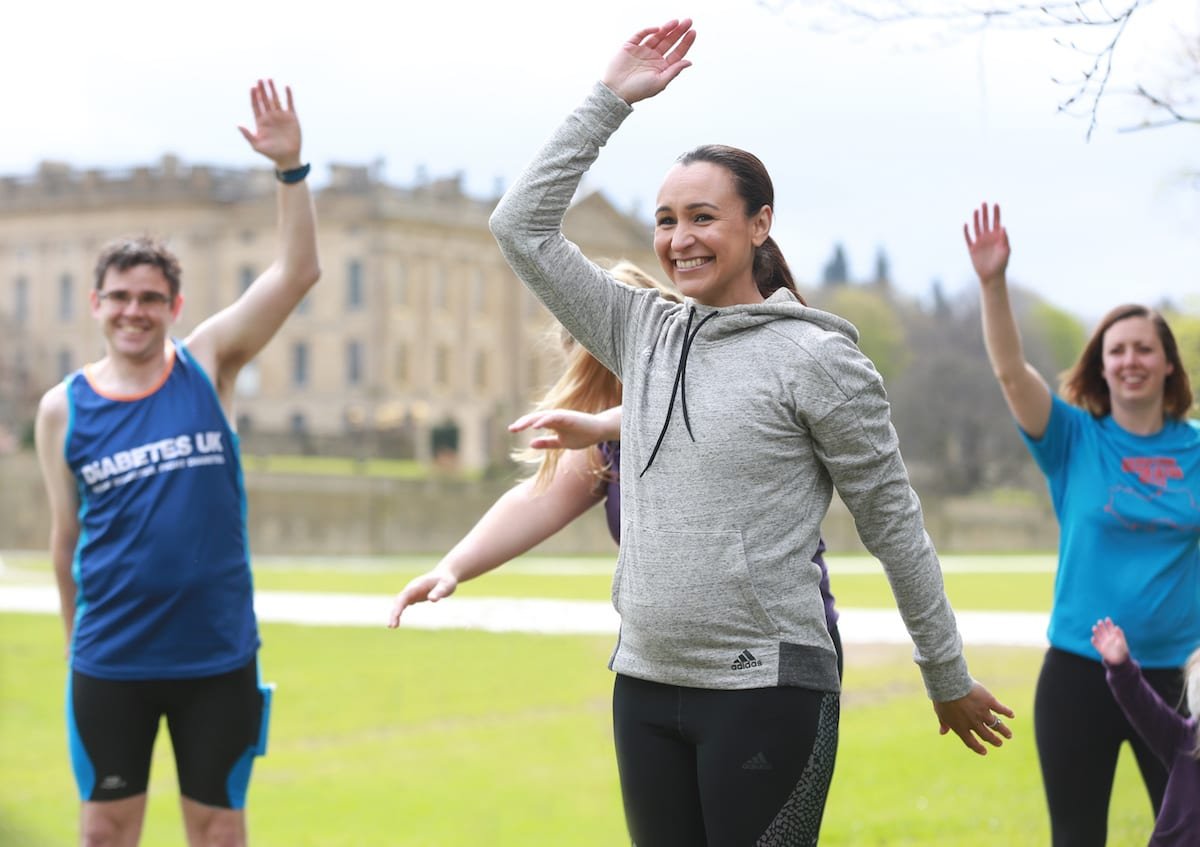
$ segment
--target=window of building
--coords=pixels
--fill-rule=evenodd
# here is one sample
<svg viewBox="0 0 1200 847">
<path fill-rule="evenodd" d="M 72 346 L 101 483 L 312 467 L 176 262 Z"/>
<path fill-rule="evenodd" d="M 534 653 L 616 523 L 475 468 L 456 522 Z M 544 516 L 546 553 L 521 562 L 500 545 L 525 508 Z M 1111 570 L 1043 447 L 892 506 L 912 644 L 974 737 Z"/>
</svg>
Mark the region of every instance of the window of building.
<svg viewBox="0 0 1200 847">
<path fill-rule="evenodd" d="M 64 377 L 74 369 L 74 358 L 72 352 L 69 348 L 60 348 L 57 354 L 57 367 L 60 377 Z"/>
<path fill-rule="evenodd" d="M 257 360 L 252 360 L 241 369 L 236 377 L 235 388 L 235 394 L 240 397 L 257 397 L 261 390 L 261 371 Z"/>
<path fill-rule="evenodd" d="M 471 274 L 471 288 L 472 308 L 475 314 L 481 316 L 486 315 L 488 306 L 487 299 L 487 289 L 483 272 L 480 268 L 473 268 Z"/>
<path fill-rule="evenodd" d="M 305 435 L 308 430 L 307 419 L 303 412 L 296 412 L 291 415 L 290 422 L 290 430 L 293 435 Z"/>
<path fill-rule="evenodd" d="M 396 305 L 403 306 L 408 306 L 408 286 L 407 269 L 403 262 L 396 262 L 395 269 L 394 298 Z"/>
<path fill-rule="evenodd" d="M 448 308 L 449 298 L 449 294 L 447 290 L 448 280 L 444 266 L 438 265 L 433 268 L 432 276 L 431 295 L 431 301 L 434 308 L 440 311 L 444 311 Z"/>
<path fill-rule="evenodd" d="M 292 384 L 298 387 L 307 385 L 309 378 L 309 349 L 306 342 L 298 342 L 293 345 L 292 366 Z"/>
<path fill-rule="evenodd" d="M 311 292 L 306 293 L 295 309 L 295 314 L 307 314 L 311 311 L 312 299 L 315 293 Z"/>
<path fill-rule="evenodd" d="M 354 340 L 347 342 L 345 350 L 346 380 L 348 385 L 360 385 L 363 375 L 363 347 L 361 341 Z"/>
<path fill-rule="evenodd" d="M 474 383 L 477 390 L 483 391 L 487 389 L 488 385 L 488 357 L 485 352 L 480 351 L 475 354 L 474 373 Z"/>
<path fill-rule="evenodd" d="M 394 378 L 397 384 L 406 384 L 409 379 L 407 350 L 404 344 L 397 344 L 395 348 L 394 357 Z"/>
<path fill-rule="evenodd" d="M 346 305 L 348 310 L 359 310 L 363 308 L 365 300 L 362 263 L 356 259 L 348 261 L 347 270 Z"/>
<path fill-rule="evenodd" d="M 244 265 L 239 268 L 239 296 L 247 291 L 257 277 L 257 272 L 252 266 Z"/>
<path fill-rule="evenodd" d="M 27 321 L 29 314 L 29 282 L 27 277 L 23 276 L 18 276 L 14 282 L 13 311 L 12 313 L 14 320 L 20 323 Z"/>
<path fill-rule="evenodd" d="M 72 320 L 75 314 L 75 295 L 73 279 L 70 274 L 65 273 L 60 276 L 59 283 L 59 314 L 60 320 L 66 322 Z"/>
<path fill-rule="evenodd" d="M 442 345 L 437 347 L 435 354 L 435 359 L 434 380 L 435 384 L 441 387 L 448 387 L 450 380 L 450 351 L 446 346 Z"/>
</svg>

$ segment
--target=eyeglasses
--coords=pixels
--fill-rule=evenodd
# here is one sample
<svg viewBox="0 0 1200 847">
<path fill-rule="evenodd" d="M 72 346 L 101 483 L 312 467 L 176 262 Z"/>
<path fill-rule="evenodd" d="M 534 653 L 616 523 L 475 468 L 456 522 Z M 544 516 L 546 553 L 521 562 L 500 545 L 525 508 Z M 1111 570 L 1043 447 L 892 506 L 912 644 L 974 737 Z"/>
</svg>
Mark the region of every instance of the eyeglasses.
<svg viewBox="0 0 1200 847">
<path fill-rule="evenodd" d="M 125 290 L 118 289 L 109 291 L 100 292 L 98 296 L 100 300 L 109 302 L 120 308 L 125 308 L 132 302 L 136 300 L 139 306 L 145 308 L 160 308 L 168 305 L 174 299 L 169 295 L 154 291 L 143 291 L 136 294 Z"/>
</svg>

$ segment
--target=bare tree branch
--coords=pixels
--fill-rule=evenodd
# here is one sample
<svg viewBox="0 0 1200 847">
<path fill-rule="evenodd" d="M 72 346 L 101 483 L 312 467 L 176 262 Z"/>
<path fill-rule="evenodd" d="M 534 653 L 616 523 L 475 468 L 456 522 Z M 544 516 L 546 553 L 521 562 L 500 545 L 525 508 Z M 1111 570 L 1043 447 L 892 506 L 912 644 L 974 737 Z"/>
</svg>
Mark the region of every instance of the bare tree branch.
<svg viewBox="0 0 1200 847">
<path fill-rule="evenodd" d="M 1045 0 L 1039 3 L 1020 0 L 813 0 L 756 0 L 757 4 L 779 15 L 794 9 L 803 11 L 806 26 L 823 30 L 872 29 L 881 25 L 901 25 L 921 22 L 938 24 L 932 36 L 938 43 L 993 28 L 1070 30 L 1081 34 L 1081 38 L 1055 36 L 1055 43 L 1082 56 L 1085 63 L 1078 77 L 1053 80 L 1069 92 L 1059 103 L 1059 111 L 1088 118 L 1086 135 L 1089 139 L 1097 126 L 1101 101 L 1110 93 L 1116 54 L 1131 19 L 1156 0 Z M 1140 98 L 1153 114 L 1131 130 L 1200 122 L 1200 111 L 1192 113 L 1190 99 L 1171 92 L 1154 94 L 1147 84 L 1122 92 Z M 1200 60 L 1196 43 L 1190 44 L 1191 68 L 1182 83 L 1191 89 L 1200 84 Z"/>
</svg>

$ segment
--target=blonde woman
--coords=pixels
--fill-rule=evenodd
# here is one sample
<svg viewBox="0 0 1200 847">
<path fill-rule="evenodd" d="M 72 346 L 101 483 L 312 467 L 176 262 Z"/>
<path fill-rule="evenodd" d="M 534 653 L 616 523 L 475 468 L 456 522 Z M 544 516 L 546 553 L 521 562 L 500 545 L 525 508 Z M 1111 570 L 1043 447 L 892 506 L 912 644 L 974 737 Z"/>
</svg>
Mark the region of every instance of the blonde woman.
<svg viewBox="0 0 1200 847">
<path fill-rule="evenodd" d="M 397 628 L 403 611 L 414 602 L 435 602 L 452 594 L 460 582 L 478 577 L 535 547 L 598 503 L 607 499 L 609 524 L 615 540 L 619 540 L 619 489 L 614 466 L 619 460 L 621 385 L 614 375 L 563 332 L 568 362 L 563 374 L 532 412 L 509 426 L 513 432 L 529 428 L 549 429 L 561 434 L 536 437 L 519 458 L 539 463 L 537 472 L 505 493 L 466 535 L 432 570 L 411 580 L 395 599 L 388 626 Z M 612 270 L 613 276 L 629 287 L 655 290 L 664 298 L 678 303 L 680 295 L 629 262 L 619 262 Z"/>
</svg>

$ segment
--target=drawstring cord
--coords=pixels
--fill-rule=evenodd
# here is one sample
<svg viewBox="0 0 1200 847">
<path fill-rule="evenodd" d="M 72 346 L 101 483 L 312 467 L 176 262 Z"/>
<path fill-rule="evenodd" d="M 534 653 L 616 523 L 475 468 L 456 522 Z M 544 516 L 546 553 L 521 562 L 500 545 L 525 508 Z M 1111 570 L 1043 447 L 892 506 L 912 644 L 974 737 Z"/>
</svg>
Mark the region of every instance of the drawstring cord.
<svg viewBox="0 0 1200 847">
<path fill-rule="evenodd" d="M 682 410 L 686 428 L 691 441 L 695 441 L 690 425 L 686 399 L 686 368 L 691 345 L 705 323 L 720 313 L 714 311 L 703 318 L 697 325 L 694 331 L 691 330 L 692 321 L 696 313 L 694 307 L 689 310 L 688 320 L 685 330 L 685 337 L 664 423 L 646 466 L 639 472 L 639 478 L 647 472 L 653 463 L 664 439 L 671 420 L 677 394 L 682 387 Z"/>
</svg>

